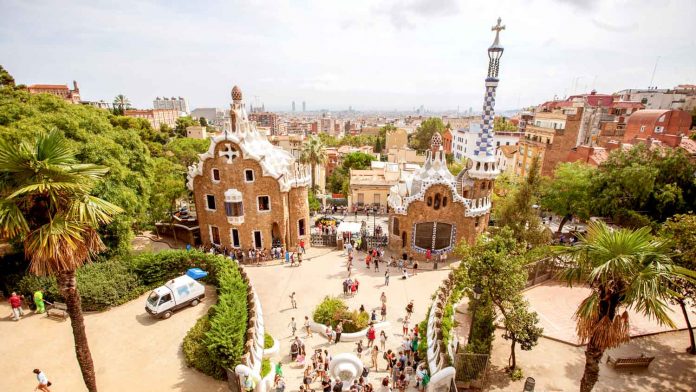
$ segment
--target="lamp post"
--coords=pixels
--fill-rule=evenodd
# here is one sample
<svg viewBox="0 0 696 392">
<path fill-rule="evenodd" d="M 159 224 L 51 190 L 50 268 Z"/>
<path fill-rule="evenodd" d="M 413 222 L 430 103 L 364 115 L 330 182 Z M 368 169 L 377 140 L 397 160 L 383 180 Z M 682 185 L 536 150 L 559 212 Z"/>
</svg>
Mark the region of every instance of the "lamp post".
<svg viewBox="0 0 696 392">
<path fill-rule="evenodd" d="M 474 301 L 471 314 L 471 320 L 468 340 L 467 343 L 470 344 L 473 330 L 475 315 L 477 305 L 483 290 L 482 286 L 478 283 L 477 282 L 474 286 L 473 291 L 473 295 Z"/>
</svg>

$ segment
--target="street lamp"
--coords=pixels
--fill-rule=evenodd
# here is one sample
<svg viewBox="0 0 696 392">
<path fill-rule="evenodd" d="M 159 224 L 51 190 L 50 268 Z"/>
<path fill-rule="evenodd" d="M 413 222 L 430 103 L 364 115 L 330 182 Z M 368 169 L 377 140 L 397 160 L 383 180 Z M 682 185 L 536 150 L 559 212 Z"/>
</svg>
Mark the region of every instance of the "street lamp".
<svg viewBox="0 0 696 392">
<path fill-rule="evenodd" d="M 471 320 L 468 341 L 466 342 L 470 344 L 472 335 L 475 316 L 476 308 L 481 295 L 483 293 L 483 289 L 481 285 L 477 282 L 474 286 L 473 291 L 473 295 L 474 301 L 471 314 Z"/>
</svg>

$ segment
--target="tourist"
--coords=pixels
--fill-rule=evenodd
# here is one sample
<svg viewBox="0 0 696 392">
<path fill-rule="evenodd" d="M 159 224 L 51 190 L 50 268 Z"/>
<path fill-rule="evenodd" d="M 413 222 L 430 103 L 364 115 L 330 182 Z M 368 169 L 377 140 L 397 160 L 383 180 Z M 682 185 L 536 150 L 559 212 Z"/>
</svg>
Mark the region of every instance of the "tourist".
<svg viewBox="0 0 696 392">
<path fill-rule="evenodd" d="M 302 255 L 301 253 L 297 253 L 298 268 L 300 265 L 301 267 L 302 259 Z"/>
<path fill-rule="evenodd" d="M 412 299 L 406 307 L 407 317 L 405 318 L 410 319 L 411 316 L 413 312 L 414 305 L 414 301 Z"/>
<path fill-rule="evenodd" d="M 408 278 L 408 274 L 406 268 L 403 268 L 402 273 L 402 279 L 405 280 Z"/>
<path fill-rule="evenodd" d="M 409 329 L 409 321 L 410 315 L 407 315 L 406 319 L 405 317 L 402 324 L 402 332 L 403 336 L 407 336 Z"/>
<path fill-rule="evenodd" d="M 348 296 L 349 292 L 349 279 L 345 279 L 343 282 L 343 292 L 344 296 Z M 349 269 L 349 273 L 350 275 L 350 271 Z"/>
<path fill-rule="evenodd" d="M 368 343 L 367 347 L 372 347 L 376 338 L 376 332 L 374 327 L 371 323 L 368 329 L 367 334 Z"/>
<path fill-rule="evenodd" d="M 378 272 L 379 270 L 379 264 L 380 260 L 379 255 L 376 259 L 375 257 L 374 264 L 374 268 L 375 272 Z"/>
<path fill-rule="evenodd" d="M 375 323 L 377 320 L 376 310 L 373 309 L 371 313 L 371 315 L 370 319 L 372 323 Z"/>
<path fill-rule="evenodd" d="M 380 316 L 381 314 L 381 321 L 386 321 L 387 311 L 386 304 L 383 303 L 381 307 Z"/>
<path fill-rule="evenodd" d="M 356 278 L 353 282 L 351 289 L 352 294 L 353 296 L 358 292 L 359 288 L 359 282 Z"/>
<path fill-rule="evenodd" d="M 12 312 L 12 319 L 15 321 L 20 321 L 18 320 L 25 315 L 22 309 L 22 301 L 21 297 L 14 292 L 12 292 L 10 297 L 8 300 L 11 306 Z"/>
<path fill-rule="evenodd" d="M 375 345 L 372 350 L 371 355 L 372 365 L 370 366 L 374 367 L 375 371 L 379 370 L 378 369 L 377 362 L 379 352 L 379 348 Z"/>
<path fill-rule="evenodd" d="M 333 340 L 333 336 L 332 332 L 333 332 L 332 328 L 330 325 L 326 327 L 325 334 L 326 335 L 328 340 L 328 344 L 331 344 Z"/>
<path fill-rule="evenodd" d="M 378 392 L 391 392 L 392 390 L 390 386 L 389 385 L 389 377 L 387 376 L 382 379 L 381 384 L 377 391 Z"/>
<path fill-rule="evenodd" d="M 366 267 L 369 271 L 370 265 L 370 263 L 372 259 L 370 252 L 368 252 L 365 258 Z"/>
<path fill-rule="evenodd" d="M 284 392 L 285 388 L 285 383 L 284 379 L 281 374 L 276 374 L 274 380 L 273 389 L 274 387 L 275 392 Z"/>
<path fill-rule="evenodd" d="M 411 350 L 412 356 L 415 363 L 415 356 L 417 352 L 419 343 L 419 336 L 416 334 L 414 334 L 412 339 L 411 342 Z"/>
<path fill-rule="evenodd" d="M 323 378 L 321 383 L 322 385 L 323 392 L 331 392 L 332 386 L 331 380 L 329 376 L 326 373 Z"/>
<path fill-rule="evenodd" d="M 290 263 L 290 253 L 288 249 L 286 249 L 285 254 L 285 260 L 286 264 L 289 263 Z"/>
<path fill-rule="evenodd" d="M 311 389 L 311 384 L 313 379 L 312 374 L 312 370 L 311 366 L 307 365 L 309 366 L 305 367 L 303 379 L 303 383 L 305 391 L 310 391 Z"/>
<path fill-rule="evenodd" d="M 292 335 L 290 335 L 294 337 L 296 334 L 296 330 L 297 326 L 294 317 L 291 317 L 291 320 L 289 324 L 288 325 L 291 329 Z"/>
<path fill-rule="evenodd" d="M 386 335 L 385 331 L 381 331 L 380 334 L 380 347 L 383 352 L 385 351 L 387 339 L 387 335 Z"/>
<path fill-rule="evenodd" d="M 418 265 L 417 259 L 415 262 L 411 257 L 411 261 L 413 268 L 413 274 L 414 276 L 417 275 Z"/>
<path fill-rule="evenodd" d="M 294 253 L 291 253 L 290 256 L 290 265 L 291 267 L 295 266 L 295 263 L 296 261 Z"/>
<path fill-rule="evenodd" d="M 432 257 L 432 253 L 430 249 L 427 249 L 426 252 L 425 257 L 427 262 L 430 262 Z"/>
<path fill-rule="evenodd" d="M 335 330 L 336 329 L 333 329 L 329 332 L 331 332 L 331 340 L 333 340 L 335 344 L 336 342 L 336 340 L 337 334 Z"/>
<path fill-rule="evenodd" d="M 387 299 L 386 293 L 384 292 L 382 292 L 380 298 L 381 303 L 384 305 L 386 305 Z"/>
<path fill-rule="evenodd" d="M 343 388 L 343 381 L 339 378 L 337 376 L 332 389 L 333 392 L 342 392 Z"/>
<path fill-rule="evenodd" d="M 305 252 L 306 254 L 305 245 L 304 239 L 300 239 L 299 244 L 300 249 L 304 255 Z"/>
<path fill-rule="evenodd" d="M 45 305 L 43 295 L 43 291 L 44 290 L 40 289 L 35 292 L 33 296 L 34 302 L 36 306 L 36 310 L 35 313 L 40 314 L 45 312 Z"/>
<path fill-rule="evenodd" d="M 307 337 L 312 337 L 313 335 L 311 329 L 310 322 L 308 316 L 305 316 L 304 327 Z"/>
<path fill-rule="evenodd" d="M 50 392 L 49 388 L 52 384 L 48 379 L 44 372 L 38 369 L 34 369 L 33 372 L 36 376 L 38 383 L 38 384 L 35 389 L 35 390 L 39 390 L 43 392 Z"/>
<path fill-rule="evenodd" d="M 385 270 L 384 281 L 384 285 L 387 286 L 389 285 L 389 279 L 390 277 L 388 269 L 386 272 Z"/>
<path fill-rule="evenodd" d="M 291 301 L 291 306 L 293 309 L 297 309 L 297 303 L 295 297 L 296 292 L 292 292 L 292 293 L 289 297 Z"/>
<path fill-rule="evenodd" d="M 347 266 L 348 277 L 350 277 L 352 273 L 352 264 L 350 261 Z"/>
<path fill-rule="evenodd" d="M 340 320 L 336 326 L 335 332 L 336 334 L 335 343 L 337 343 L 340 341 L 341 335 L 343 331 L 343 322 L 341 321 Z"/>
<path fill-rule="evenodd" d="M 359 308 L 359 312 L 362 313 L 364 313 L 366 311 L 364 306 L 362 303 Z"/>
</svg>

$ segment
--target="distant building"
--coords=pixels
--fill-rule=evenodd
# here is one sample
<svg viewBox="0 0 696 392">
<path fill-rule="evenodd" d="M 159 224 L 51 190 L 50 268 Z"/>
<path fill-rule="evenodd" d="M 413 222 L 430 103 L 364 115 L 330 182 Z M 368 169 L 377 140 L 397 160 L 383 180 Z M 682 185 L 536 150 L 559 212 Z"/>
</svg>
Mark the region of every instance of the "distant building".
<svg viewBox="0 0 696 392">
<path fill-rule="evenodd" d="M 361 128 L 360 133 L 361 135 L 372 136 L 378 136 L 380 132 L 381 128 L 382 127 L 374 126 L 366 126 Z"/>
<path fill-rule="evenodd" d="M 306 102 L 304 101 L 302 101 L 302 112 L 305 112 L 306 110 Z"/>
<path fill-rule="evenodd" d="M 206 139 L 207 137 L 207 132 L 206 127 L 202 126 L 190 126 L 186 128 L 187 137 L 189 138 L 200 139 Z"/>
<path fill-rule="evenodd" d="M 452 133 L 450 129 L 445 129 L 445 130 L 442 135 L 443 143 L 443 149 L 446 154 L 451 154 L 452 152 L 452 147 L 453 137 Z"/>
<path fill-rule="evenodd" d="M 292 101 L 292 112 L 295 112 L 295 101 Z"/>
<path fill-rule="evenodd" d="M 628 119 L 623 137 L 623 142 L 633 144 L 637 141 L 651 139 L 659 140 L 664 144 L 674 148 L 679 145 L 683 136 L 689 136 L 692 120 L 691 114 L 681 110 L 640 110 L 633 113 Z"/>
<path fill-rule="evenodd" d="M 48 94 L 56 96 L 62 99 L 71 103 L 76 104 L 80 103 L 80 91 L 77 82 L 73 80 L 73 90 L 69 89 L 67 85 L 34 84 L 27 87 L 28 92 L 32 94 Z"/>
<path fill-rule="evenodd" d="M 568 162 L 580 162 L 585 163 L 592 166 L 598 166 L 608 159 L 609 151 L 602 147 L 597 147 L 582 145 L 572 149 L 571 150 L 566 160 Z"/>
<path fill-rule="evenodd" d="M 191 116 L 196 119 L 205 118 L 208 124 L 218 129 L 222 129 L 228 117 L 223 109 L 217 108 L 197 108 L 191 111 Z"/>
<path fill-rule="evenodd" d="M 125 116 L 137 118 L 145 118 L 155 130 L 159 130 L 164 123 L 171 128 L 176 128 L 176 121 L 179 117 L 180 112 L 178 110 L 168 109 L 147 109 L 145 110 L 129 109 L 124 112 Z"/>
<path fill-rule="evenodd" d="M 113 104 L 108 102 L 103 101 L 105 100 L 101 100 L 99 101 L 80 101 L 80 104 L 88 106 L 91 106 L 100 109 L 108 110 L 112 110 L 113 108 Z"/>
<path fill-rule="evenodd" d="M 255 112 L 249 114 L 249 120 L 256 122 L 258 128 L 259 127 L 266 128 L 270 130 L 269 135 L 275 135 L 279 134 L 279 118 L 277 114 L 269 112 Z"/>
<path fill-rule="evenodd" d="M 455 161 L 460 161 L 472 151 L 477 148 L 476 142 L 482 129 L 480 122 L 470 122 L 469 127 L 456 129 L 451 131 L 452 137 L 451 148 Z M 522 132 L 509 131 L 504 132 L 495 132 L 493 135 L 493 144 L 495 149 L 501 146 L 516 146 L 519 142 L 520 138 L 524 136 Z"/>
<path fill-rule="evenodd" d="M 185 99 L 181 97 L 176 98 L 174 97 L 169 98 L 165 97 L 163 98 L 157 97 L 153 102 L 153 108 L 156 109 L 172 110 L 176 110 L 183 113 L 188 116 L 189 110 L 188 105 Z"/>
<path fill-rule="evenodd" d="M 518 145 L 503 145 L 496 149 L 496 159 L 497 165 L 501 173 L 504 173 L 510 175 L 514 175 L 514 168 L 518 153 Z"/>
<path fill-rule="evenodd" d="M 419 165 L 400 163 L 393 163 L 377 161 L 371 161 L 371 169 L 359 170 L 350 169 L 350 193 L 348 198 L 349 208 L 355 208 L 374 207 L 386 210 L 387 198 L 391 187 L 397 184 L 402 177 L 419 169 Z"/>
<path fill-rule="evenodd" d="M 620 100 L 625 101 L 634 101 L 642 103 L 645 107 L 645 109 L 656 110 L 683 109 L 687 94 L 678 92 L 674 90 L 666 89 L 627 89 L 616 93 Z"/>
<path fill-rule="evenodd" d="M 408 135 L 406 130 L 401 128 L 396 129 L 387 131 L 385 141 L 385 149 L 403 149 L 408 147 Z"/>
<path fill-rule="evenodd" d="M 230 111 L 230 130 L 212 139 L 209 150 L 200 156 L 200 161 L 189 167 L 187 186 L 193 192 L 202 243 L 228 249 L 269 249 L 280 246 L 297 251 L 299 240 L 304 240 L 305 246 L 310 246 L 310 228 L 308 198 L 308 191 L 311 181 L 309 168 L 296 162 L 290 153 L 271 144 L 266 137 L 258 132 L 254 123 L 248 120 L 241 90 L 235 86 L 232 90 L 232 103 Z"/>
<path fill-rule="evenodd" d="M 391 148 L 387 149 L 387 161 L 394 163 L 406 163 L 423 164 L 425 161 L 425 155 L 419 155 L 416 150 L 406 147 L 404 148 Z"/>
</svg>

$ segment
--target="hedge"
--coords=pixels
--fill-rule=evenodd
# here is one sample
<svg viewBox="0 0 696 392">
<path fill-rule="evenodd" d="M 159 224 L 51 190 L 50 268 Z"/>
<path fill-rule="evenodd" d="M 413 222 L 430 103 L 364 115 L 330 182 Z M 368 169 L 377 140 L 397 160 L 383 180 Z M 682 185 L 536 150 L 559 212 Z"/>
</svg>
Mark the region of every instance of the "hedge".
<svg viewBox="0 0 696 392">
<path fill-rule="evenodd" d="M 188 332 L 184 339 L 182 347 L 186 363 L 190 366 L 200 371 L 217 379 L 225 379 L 225 374 L 224 369 L 220 368 L 214 360 L 208 354 L 205 344 L 206 338 L 206 334 L 210 329 L 209 315 L 205 315 L 198 320 L 194 326 Z"/>
<path fill-rule="evenodd" d="M 339 321 L 343 321 L 343 331 L 347 333 L 356 332 L 360 331 L 368 327 L 369 321 L 369 316 L 367 312 L 349 311 L 345 302 L 341 298 L 327 296 L 314 310 L 313 317 L 313 321 L 335 328 Z"/>
<path fill-rule="evenodd" d="M 264 349 L 268 349 L 272 348 L 274 343 L 273 339 L 271 335 L 267 333 L 265 333 L 264 336 Z"/>
</svg>

